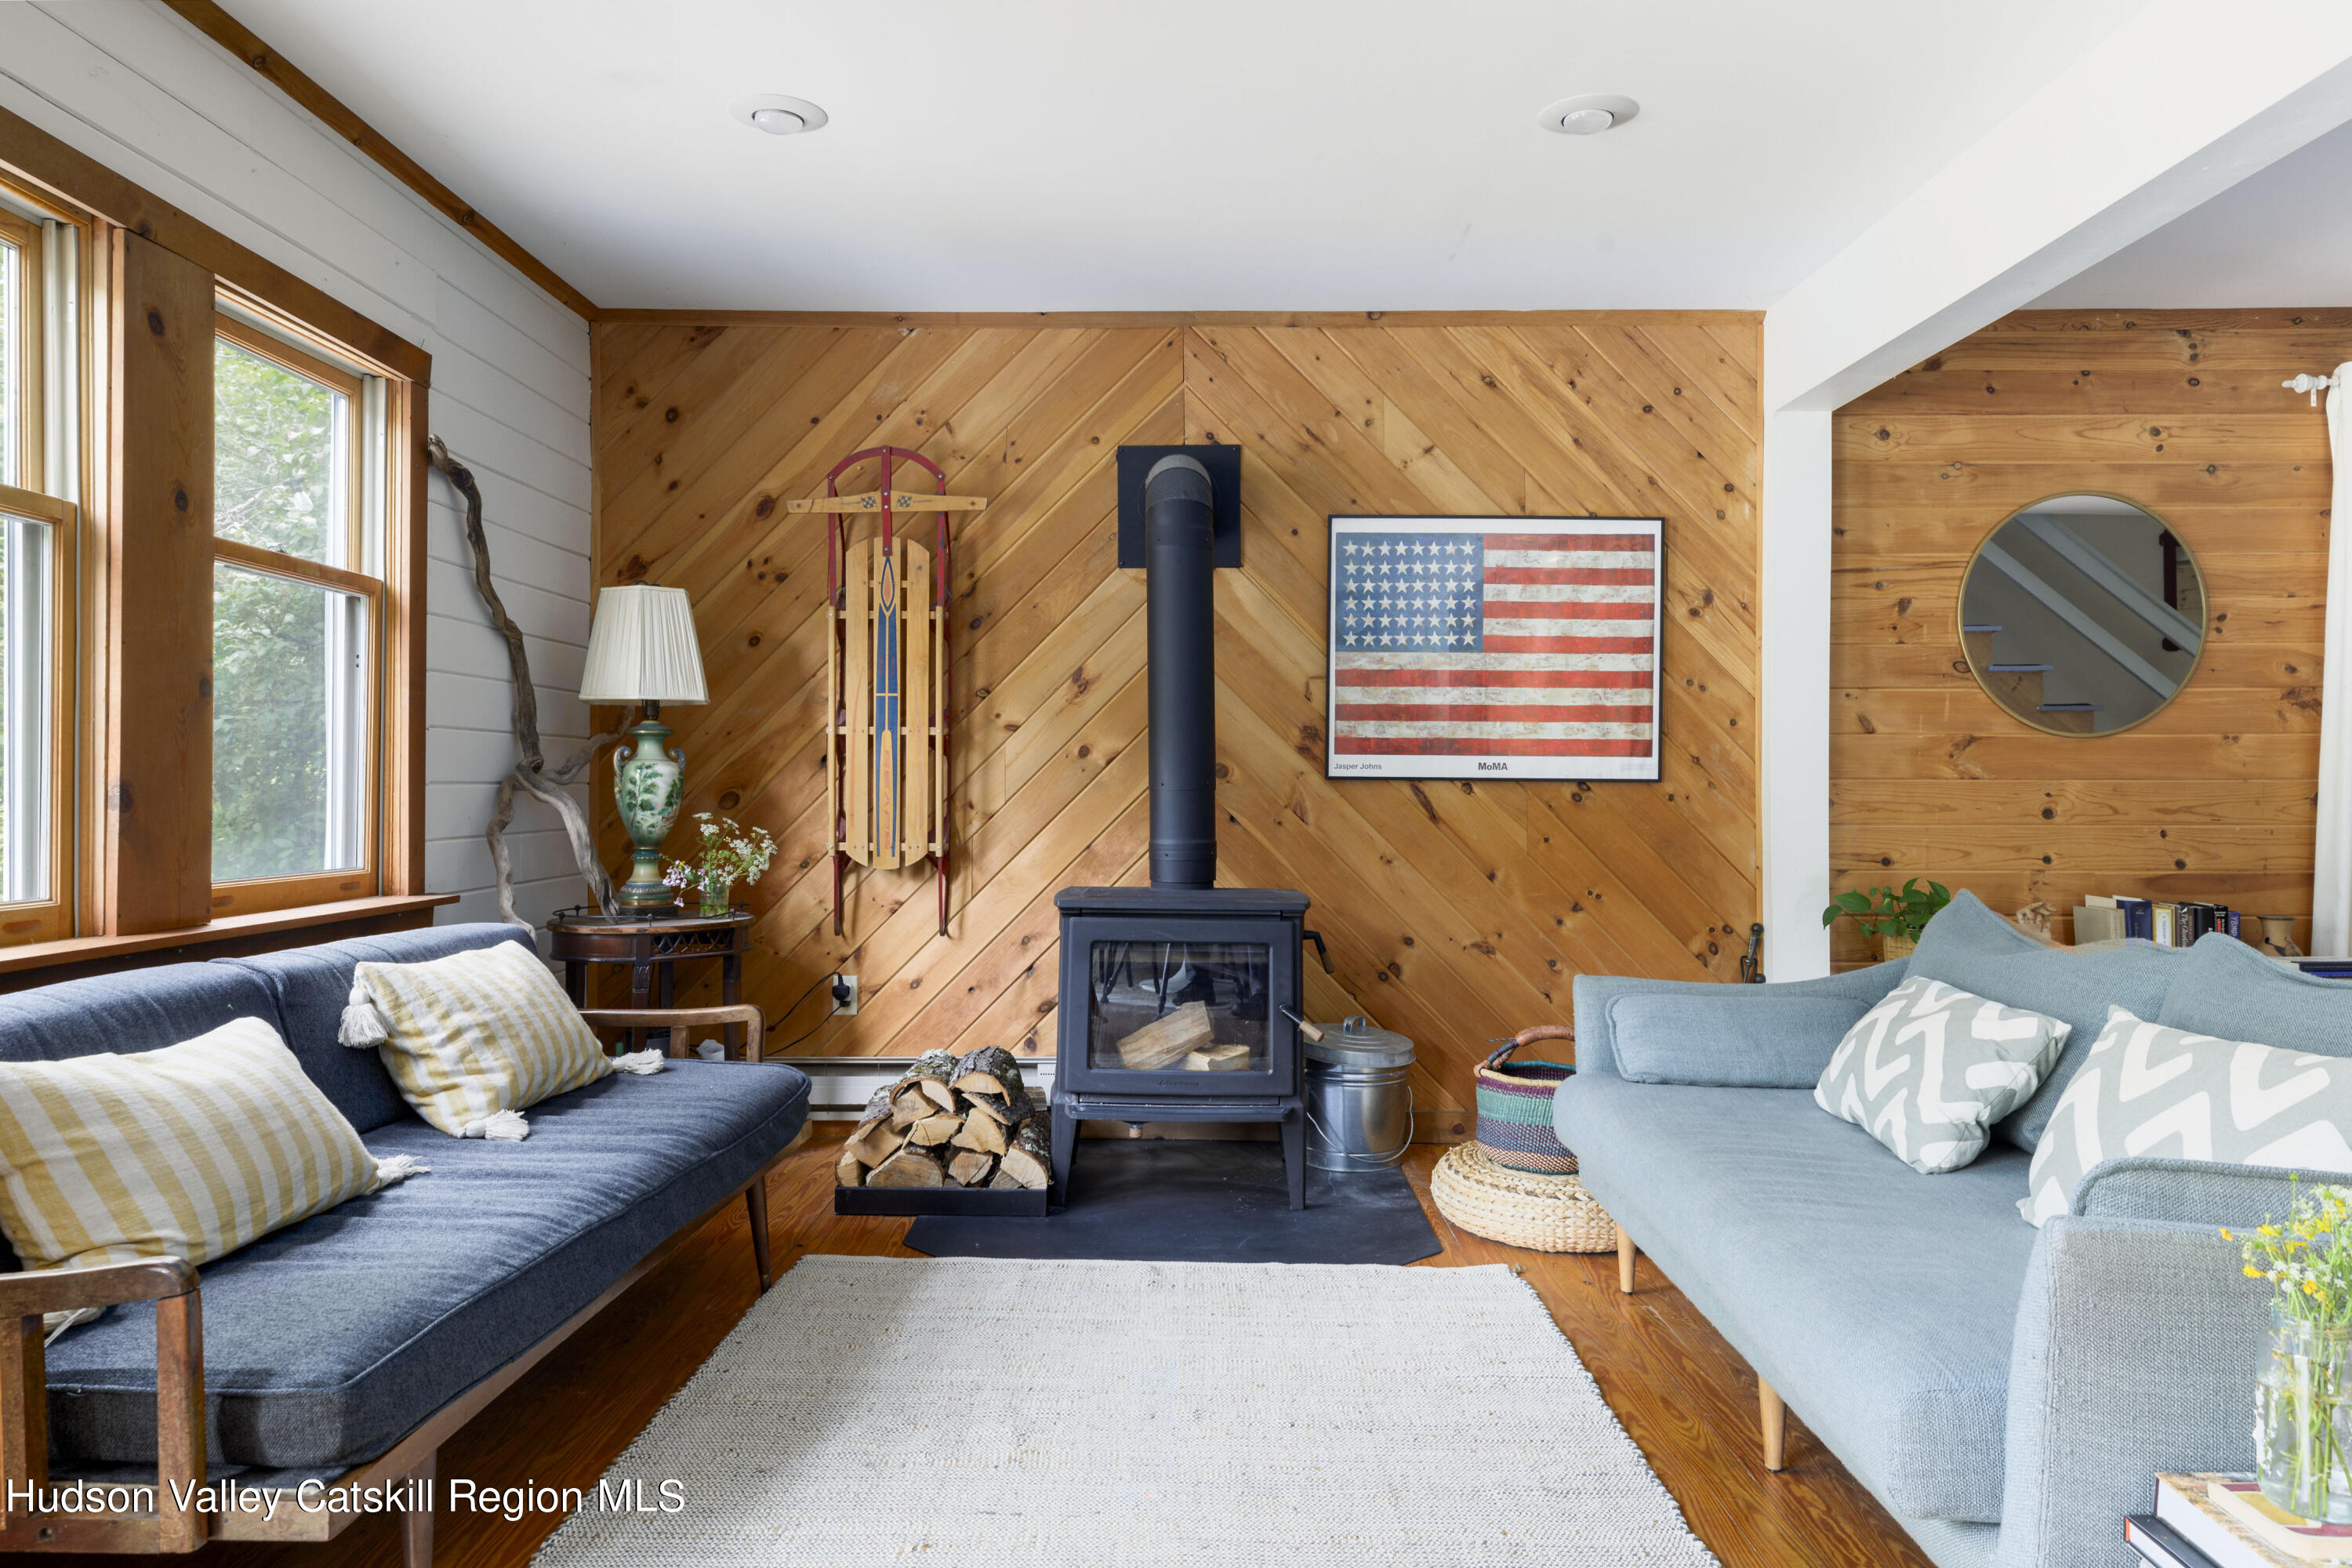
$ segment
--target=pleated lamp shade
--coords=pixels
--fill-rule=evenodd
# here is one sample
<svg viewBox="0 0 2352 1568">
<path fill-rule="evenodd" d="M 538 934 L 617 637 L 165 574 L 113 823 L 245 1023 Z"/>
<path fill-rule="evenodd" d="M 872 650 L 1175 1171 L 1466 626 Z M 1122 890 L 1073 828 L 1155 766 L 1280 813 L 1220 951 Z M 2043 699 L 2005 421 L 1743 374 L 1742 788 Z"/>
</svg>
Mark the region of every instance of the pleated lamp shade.
<svg viewBox="0 0 2352 1568">
<path fill-rule="evenodd" d="M 655 701 L 705 703 L 709 699 L 688 596 L 684 589 L 642 584 L 603 588 L 593 619 L 580 692 L 581 700 L 591 703 Z"/>
</svg>

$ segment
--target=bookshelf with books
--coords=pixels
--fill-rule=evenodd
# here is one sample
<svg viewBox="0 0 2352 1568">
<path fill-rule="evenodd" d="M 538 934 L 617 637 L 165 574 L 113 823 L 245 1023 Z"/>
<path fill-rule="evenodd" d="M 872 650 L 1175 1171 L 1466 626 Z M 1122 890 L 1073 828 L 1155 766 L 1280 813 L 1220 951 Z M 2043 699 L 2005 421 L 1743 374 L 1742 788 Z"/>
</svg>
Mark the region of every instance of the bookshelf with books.
<svg viewBox="0 0 2352 1568">
<path fill-rule="evenodd" d="M 2260 945 L 2259 917 L 2217 903 L 2191 900 L 2156 900 L 2121 895 L 2090 894 L 2073 910 L 2074 945 L 2113 941 L 2143 940 L 2158 946 L 2187 947 L 2214 931 Z"/>
</svg>

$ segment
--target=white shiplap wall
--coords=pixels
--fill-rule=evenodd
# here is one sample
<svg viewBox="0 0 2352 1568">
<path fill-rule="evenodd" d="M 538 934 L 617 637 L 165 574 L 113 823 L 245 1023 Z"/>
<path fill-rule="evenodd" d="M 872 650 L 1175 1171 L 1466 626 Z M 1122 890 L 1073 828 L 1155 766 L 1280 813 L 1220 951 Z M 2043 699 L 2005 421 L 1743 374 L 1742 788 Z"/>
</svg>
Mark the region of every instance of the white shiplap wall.
<svg viewBox="0 0 2352 1568">
<path fill-rule="evenodd" d="M 152 0 L 89 0 L 55 5 L 0 2 L 0 104 L 431 353 L 430 426 L 478 476 L 496 577 L 507 606 L 525 630 L 550 759 L 567 757 L 585 736 L 586 711 L 575 697 L 589 618 L 590 346 L 584 322 L 217 46 Z M 465 895 L 440 920 L 496 920 L 492 869 L 482 835 L 499 780 L 514 762 L 506 653 L 476 593 L 453 492 L 431 476 L 427 779 L 427 887 Z M 525 797 L 509 835 L 520 913 L 535 921 L 586 896 L 553 814 Z"/>
</svg>

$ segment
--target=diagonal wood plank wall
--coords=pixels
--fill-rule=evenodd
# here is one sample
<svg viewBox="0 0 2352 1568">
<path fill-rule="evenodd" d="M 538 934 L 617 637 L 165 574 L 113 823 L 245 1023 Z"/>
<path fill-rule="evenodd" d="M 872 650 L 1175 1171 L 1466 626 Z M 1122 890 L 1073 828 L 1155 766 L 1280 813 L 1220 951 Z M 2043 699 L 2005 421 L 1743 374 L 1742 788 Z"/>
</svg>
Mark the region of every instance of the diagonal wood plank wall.
<svg viewBox="0 0 2352 1568">
<path fill-rule="evenodd" d="M 1840 410 L 1834 474 L 1832 827 L 1833 888 L 1897 883 L 1915 874 L 1972 889 L 2003 913 L 2042 898 L 2061 911 L 2055 933 L 2071 941 L 2071 909 L 2087 891 L 2217 900 L 2262 912 L 2296 914 L 2299 941 L 2308 942 L 2330 477 L 2325 416 L 2277 384 L 2299 371 L 2326 372 L 2352 354 L 2352 311 L 2023 311 L 2003 319 Z M 1995 706 L 1965 668 L 1956 604 L 1963 567 L 1978 543 L 2019 505 L 2078 489 L 2111 492 L 2147 505 L 2188 544 L 2206 575 L 2209 637 L 2193 679 L 2171 705 L 2141 727 L 2117 736 L 2074 739 L 2037 732 Z M 1842 921 L 1835 949 L 1841 967 L 1865 962 L 1864 942 Z"/>
<path fill-rule="evenodd" d="M 1146 880 L 1144 580 L 1115 565 L 1114 450 L 1122 443 L 1232 442 L 1244 447 L 1244 567 L 1217 577 L 1221 879 L 1307 891 L 1338 974 L 1307 966 L 1312 1015 L 1363 1010 L 1421 1042 L 1421 1104 L 1462 1109 L 1489 1038 L 1565 1013 L 1575 972 L 1728 977 L 1758 904 L 1754 721 L 1758 320 L 1743 313 L 1415 318 L 1414 324 L 988 324 L 808 321 L 624 321 L 596 327 L 597 582 L 660 581 L 692 592 L 714 700 L 667 712 L 688 759 L 689 805 L 768 826 L 784 847 L 777 869 L 747 895 L 758 917 L 745 993 L 769 1011 L 774 1040 L 805 1055 L 894 1055 L 993 1042 L 1051 1052 L 1059 888 Z M 1666 523 L 1664 780 L 1657 784 L 1330 783 L 1321 777 L 1328 513 L 1663 515 Z M 939 938 L 929 872 L 855 873 L 845 936 L 831 935 L 819 714 L 824 679 L 822 526 L 783 513 L 845 452 L 883 441 L 920 449 L 948 468 L 951 489 L 992 498 L 954 544 L 953 928 Z M 824 982 L 837 968 L 860 974 L 860 1014 L 828 1019 Z M 597 789 L 606 861 L 625 857 L 605 786 Z"/>
</svg>

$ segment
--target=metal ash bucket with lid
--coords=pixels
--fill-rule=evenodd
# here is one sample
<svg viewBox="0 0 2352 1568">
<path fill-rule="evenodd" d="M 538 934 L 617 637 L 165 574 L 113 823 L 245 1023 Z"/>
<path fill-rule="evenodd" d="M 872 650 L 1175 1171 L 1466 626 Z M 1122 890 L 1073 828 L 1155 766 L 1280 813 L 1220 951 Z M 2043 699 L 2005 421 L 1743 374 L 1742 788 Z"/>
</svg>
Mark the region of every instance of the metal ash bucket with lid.
<svg viewBox="0 0 2352 1568">
<path fill-rule="evenodd" d="M 1300 1023 L 1305 1044 L 1305 1089 L 1307 1163 L 1315 1169 L 1339 1172 L 1391 1166 L 1402 1159 L 1412 1140 L 1412 1104 L 1407 1072 L 1414 1058 L 1414 1044 L 1405 1036 L 1376 1026 L 1360 1014 L 1335 1026 Z"/>
</svg>

